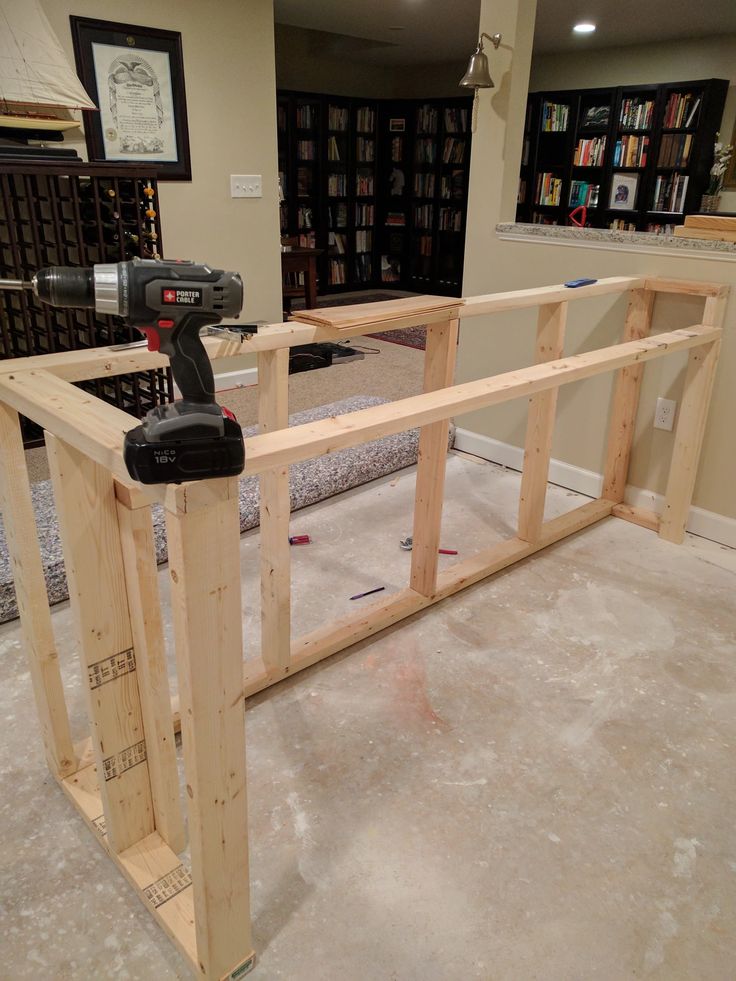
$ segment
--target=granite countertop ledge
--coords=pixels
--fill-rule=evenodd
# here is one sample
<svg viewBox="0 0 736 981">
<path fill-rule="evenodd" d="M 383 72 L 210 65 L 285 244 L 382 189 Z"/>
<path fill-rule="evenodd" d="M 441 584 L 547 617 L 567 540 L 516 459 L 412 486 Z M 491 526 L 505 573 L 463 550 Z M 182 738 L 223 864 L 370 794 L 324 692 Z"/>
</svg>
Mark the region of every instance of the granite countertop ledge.
<svg viewBox="0 0 736 981">
<path fill-rule="evenodd" d="M 603 246 L 619 245 L 646 251 L 662 250 L 688 252 L 719 253 L 726 257 L 736 257 L 736 243 L 680 237 L 668 234 L 661 234 L 604 229 L 519 223 L 509 223 L 496 224 L 496 231 L 499 235 L 517 238 L 550 239 L 571 244 L 598 243 Z"/>
</svg>

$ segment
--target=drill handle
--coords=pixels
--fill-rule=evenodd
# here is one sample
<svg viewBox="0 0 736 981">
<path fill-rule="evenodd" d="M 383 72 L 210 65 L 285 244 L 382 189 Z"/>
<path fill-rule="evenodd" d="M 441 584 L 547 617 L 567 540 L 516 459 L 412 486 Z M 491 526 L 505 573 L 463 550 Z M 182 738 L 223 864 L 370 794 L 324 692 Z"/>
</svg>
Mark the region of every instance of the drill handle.
<svg viewBox="0 0 736 981">
<path fill-rule="evenodd" d="M 170 338 L 162 338 L 160 350 L 169 356 L 174 380 L 182 395 L 183 401 L 206 405 L 216 404 L 214 377 L 211 364 L 199 335 L 199 330 L 213 322 L 212 318 L 189 315 L 184 322 L 173 331 Z"/>
</svg>

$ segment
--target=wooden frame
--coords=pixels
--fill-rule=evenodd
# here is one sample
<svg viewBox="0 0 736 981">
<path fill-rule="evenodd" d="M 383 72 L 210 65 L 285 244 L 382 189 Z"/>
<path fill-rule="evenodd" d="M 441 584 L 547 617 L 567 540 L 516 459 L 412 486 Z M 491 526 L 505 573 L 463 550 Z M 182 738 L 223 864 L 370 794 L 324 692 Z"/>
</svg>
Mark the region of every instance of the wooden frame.
<svg viewBox="0 0 736 981">
<path fill-rule="evenodd" d="M 130 417 L 72 386 L 72 381 L 162 366 L 166 359 L 142 348 L 69 352 L 0 363 L 0 495 L 28 661 L 49 768 L 108 853 L 199 976 L 218 981 L 241 978 L 254 964 L 250 927 L 243 699 L 612 514 L 656 531 L 669 542 L 683 541 L 718 356 L 728 287 L 718 284 L 626 277 L 606 279 L 576 291 L 556 286 L 465 299 L 420 298 L 318 312 L 317 323 L 272 324 L 253 335 L 225 335 L 205 340 L 213 359 L 253 350 L 259 361 L 261 433 L 246 440 L 246 473 L 261 476 L 263 656 L 242 664 L 237 478 L 180 485 L 144 487 L 129 479 L 122 458 L 122 435 L 130 426 Z M 290 635 L 288 466 L 294 462 L 420 425 L 411 584 L 350 615 L 293 640 Z M 530 399 L 517 535 L 439 572 L 437 566 L 448 422 L 453 414 L 521 398 Z M 298 427 L 287 428 L 288 347 L 313 341 L 419 324 L 429 325 L 423 394 Z M 28 416 L 45 428 L 91 725 L 91 739 L 79 747 L 72 746 L 19 428 L 18 412 Z M 616 371 L 602 496 L 558 518 L 543 520 L 557 392 L 562 385 L 610 371 Z M 680 351 L 689 353 L 663 515 L 627 506 L 624 495 L 644 363 Z M 535 361 L 530 367 L 452 386 L 459 319 L 539 306 Z M 621 344 L 564 358 L 567 304 L 605 294 L 630 296 Z M 150 506 L 155 500 L 165 505 L 180 694 L 172 715 L 164 657 Z M 655 296 L 660 292 L 704 296 L 702 321 L 691 327 L 649 337 Z M 178 859 L 184 840 L 174 748 L 174 728 L 181 720 L 191 845 L 191 872 Z"/>
</svg>

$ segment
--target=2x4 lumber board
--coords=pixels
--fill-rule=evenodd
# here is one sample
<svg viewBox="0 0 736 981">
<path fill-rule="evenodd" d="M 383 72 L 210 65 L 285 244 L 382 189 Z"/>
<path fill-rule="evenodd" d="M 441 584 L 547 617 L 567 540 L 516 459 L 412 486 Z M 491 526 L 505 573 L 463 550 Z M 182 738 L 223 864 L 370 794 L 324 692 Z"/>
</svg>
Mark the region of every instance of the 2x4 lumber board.
<svg viewBox="0 0 736 981">
<path fill-rule="evenodd" d="M 290 635 L 291 601 L 289 526 L 290 512 L 289 467 L 280 467 L 260 474 L 260 565 L 261 587 L 261 647 L 265 664 L 276 669 L 288 668 L 290 657 Z M 283 349 L 263 352 L 258 355 L 259 401 L 259 422 L 261 432 L 267 433 L 288 427 L 288 379 L 289 351 Z"/>
<path fill-rule="evenodd" d="M 542 365 L 536 365 L 386 404 L 268 434 L 246 438 L 246 474 L 257 474 L 274 467 L 290 464 L 446 418 L 458 414 L 524 397 L 636 363 L 647 361 L 703 345 L 721 336 L 719 328 L 696 326 L 569 357 Z"/>
<path fill-rule="evenodd" d="M 727 230 L 720 230 L 701 228 L 690 226 L 680 226 L 674 229 L 674 237 L 695 239 L 697 240 L 722 241 L 732 243 L 736 242 L 736 224 L 729 226 Z"/>
<path fill-rule="evenodd" d="M 620 370 L 616 377 L 608 432 L 602 496 L 615 502 L 623 502 L 628 472 L 644 368 L 640 365 L 631 365 Z M 636 289 L 631 291 L 625 320 L 623 341 L 627 342 L 639 340 L 650 334 L 655 293 L 648 289 Z"/>
<path fill-rule="evenodd" d="M 659 533 L 662 539 L 675 543 L 682 543 L 693 494 L 719 353 L 720 342 L 716 341 L 710 345 L 693 350 L 689 356 L 678 420 L 676 424 L 674 445 Z"/>
<path fill-rule="evenodd" d="M 683 228 L 701 228 L 706 229 L 736 230 L 736 218 L 732 217 L 727 217 L 720 215 L 699 214 L 695 215 L 686 215 Z"/>
<path fill-rule="evenodd" d="M 599 280 L 592 284 L 572 289 L 561 284 L 544 287 L 497 293 L 466 298 L 459 312 L 460 319 L 491 313 L 497 313 L 555 303 L 574 301 L 596 296 L 611 294 L 619 294 L 644 285 L 644 279 L 633 277 L 607 277 Z"/>
<path fill-rule="evenodd" d="M 696 281 L 669 279 L 654 277 L 645 279 L 643 283 L 637 284 L 648 290 L 672 294 L 680 294 L 709 297 L 714 296 L 723 296 L 728 294 L 730 288 L 727 284 L 711 283 Z"/>
<path fill-rule="evenodd" d="M 53 632 L 40 549 L 18 414 L 12 408 L 0 403 L 0 510 L 3 516 L 7 546 L 13 574 L 25 655 L 29 670 L 47 763 L 54 776 L 73 773 L 77 765 L 70 730 L 57 651 Z"/>
<path fill-rule="evenodd" d="M 155 830 L 145 735 L 139 694 L 136 655 L 132 639 L 113 480 L 108 472 L 64 442 L 49 435 L 47 449 L 62 542 L 71 606 L 75 623 L 95 760 L 102 778 L 101 793 L 110 847 L 117 852 L 123 851 Z"/>
<path fill-rule="evenodd" d="M 215 980 L 243 971 L 253 958 L 250 920 L 244 705 L 242 698 L 243 665 L 239 516 L 236 478 L 230 478 L 235 490 L 228 499 L 185 514 L 166 513 L 176 654 L 178 669 L 198 961 L 203 977 Z"/>
<path fill-rule="evenodd" d="M 444 314 L 444 320 L 455 318 L 457 309 L 464 302 L 458 298 L 427 295 L 419 295 L 383 301 L 315 309 L 300 310 L 290 316 L 290 320 L 327 327 L 340 331 L 345 328 L 365 327 L 405 318 L 411 318 L 417 326 L 423 324 L 425 316 L 439 312 Z"/>
<path fill-rule="evenodd" d="M 197 975 L 201 975 L 197 959 L 191 874 L 178 857 L 156 831 L 121 853 L 116 853 L 110 846 L 105 823 L 96 767 L 91 765 L 60 781 L 61 787 L 79 812 L 99 843 L 128 881 L 138 897 L 190 964 Z"/>
<path fill-rule="evenodd" d="M 118 500 L 117 507 L 132 635 L 139 681 L 139 691 L 145 736 L 156 830 L 173 851 L 180 852 L 185 847 L 186 839 L 180 797 L 174 731 L 170 709 L 171 703 L 158 581 L 152 514 L 150 508 L 130 509 Z"/>
<path fill-rule="evenodd" d="M 445 419 L 422 427 L 419 442 L 416 480 L 410 581 L 411 589 L 429 597 L 435 592 L 438 562 L 449 428 L 449 420 Z M 454 319 L 443 324 L 431 325 L 427 329 L 424 371 L 424 392 L 429 393 L 450 386 L 454 378 L 459 321 Z"/>
<path fill-rule="evenodd" d="M 543 522 L 558 393 L 556 388 L 532 396 L 529 402 L 518 516 L 518 537 L 525 541 L 535 542 L 540 535 Z M 567 302 L 543 305 L 539 310 L 534 363 L 541 364 L 561 359 L 563 351 L 568 306 Z"/>
<path fill-rule="evenodd" d="M 639 507 L 620 503 L 613 506 L 612 515 L 635 524 L 652 531 L 658 532 L 660 525 L 660 517 L 655 512 Z"/>
<path fill-rule="evenodd" d="M 288 674 L 268 671 L 260 658 L 246 662 L 244 673 L 244 696 L 248 697 L 342 650 L 367 638 L 420 611 L 597 522 L 610 515 L 613 505 L 611 501 L 595 500 L 545 523 L 538 541 L 532 544 L 516 538 L 498 543 L 467 559 L 450 567 L 438 575 L 436 592 L 431 596 L 423 595 L 410 588 L 405 588 L 387 599 L 380 599 L 368 605 L 358 613 L 341 618 L 296 639 L 292 642 L 292 658 Z"/>
</svg>

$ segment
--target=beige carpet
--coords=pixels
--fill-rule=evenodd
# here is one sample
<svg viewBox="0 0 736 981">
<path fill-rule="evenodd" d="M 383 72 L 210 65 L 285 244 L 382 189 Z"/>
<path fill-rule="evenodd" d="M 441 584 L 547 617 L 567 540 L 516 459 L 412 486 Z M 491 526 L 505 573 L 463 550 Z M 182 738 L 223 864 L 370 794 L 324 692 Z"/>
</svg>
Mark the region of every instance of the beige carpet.
<svg viewBox="0 0 736 981">
<path fill-rule="evenodd" d="M 424 358 L 422 351 L 368 337 L 351 339 L 351 345 L 366 348 L 364 360 L 352 362 L 334 367 L 291 375 L 289 381 L 289 400 L 290 412 L 296 412 L 359 394 L 380 396 L 389 400 L 395 400 L 421 392 Z M 219 403 L 234 412 L 242 427 L 257 423 L 257 408 L 258 388 L 254 385 L 218 393 Z M 26 455 L 31 482 L 42 480 L 49 477 L 45 449 L 41 447 L 27 451 Z"/>
</svg>

